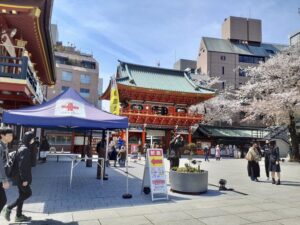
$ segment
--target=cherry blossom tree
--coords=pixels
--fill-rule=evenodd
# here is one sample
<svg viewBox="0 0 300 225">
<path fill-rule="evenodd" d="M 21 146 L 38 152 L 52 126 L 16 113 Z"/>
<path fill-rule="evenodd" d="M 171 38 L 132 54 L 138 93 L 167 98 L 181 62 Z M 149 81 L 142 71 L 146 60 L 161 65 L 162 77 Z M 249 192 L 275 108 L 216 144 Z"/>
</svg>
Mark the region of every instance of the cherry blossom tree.
<svg viewBox="0 0 300 225">
<path fill-rule="evenodd" d="M 268 59 L 265 63 L 261 63 L 256 67 L 249 67 L 243 70 L 249 77 L 249 81 L 238 89 L 228 89 L 218 95 L 214 98 L 205 102 L 190 108 L 191 111 L 199 111 L 205 114 L 206 119 L 202 122 L 211 122 L 221 120 L 231 123 L 234 118 L 236 119 L 238 114 L 242 113 L 244 117 L 243 121 L 254 121 L 259 120 L 267 125 L 274 125 L 287 126 L 290 134 L 292 148 L 291 159 L 299 160 L 299 145 L 296 130 L 296 121 L 297 112 L 300 116 L 300 46 L 293 46 L 286 49 L 274 56 Z"/>
<path fill-rule="evenodd" d="M 294 46 L 290 47 L 256 67 L 249 67 L 244 70 L 251 79 L 243 86 L 237 92 L 241 99 L 246 103 L 242 110 L 246 113 L 245 120 L 251 120 L 260 117 L 266 125 L 276 125 L 287 126 L 290 134 L 292 147 L 291 158 L 294 159 L 299 160 L 299 146 L 296 129 L 296 117 L 300 110 L 300 46 Z"/>
</svg>

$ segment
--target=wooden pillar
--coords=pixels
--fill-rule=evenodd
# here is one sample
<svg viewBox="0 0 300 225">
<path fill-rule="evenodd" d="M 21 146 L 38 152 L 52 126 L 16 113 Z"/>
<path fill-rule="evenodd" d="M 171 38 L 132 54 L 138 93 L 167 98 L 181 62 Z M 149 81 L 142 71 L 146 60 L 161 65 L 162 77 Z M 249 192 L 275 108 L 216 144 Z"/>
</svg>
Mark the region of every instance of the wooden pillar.
<svg viewBox="0 0 300 225">
<path fill-rule="evenodd" d="M 70 152 L 73 153 L 74 151 L 74 145 L 75 137 L 75 133 L 76 132 L 72 131 L 71 145 L 71 147 Z"/>
<path fill-rule="evenodd" d="M 142 147 L 143 147 L 146 141 L 146 130 L 144 126 L 142 133 Z"/>
</svg>

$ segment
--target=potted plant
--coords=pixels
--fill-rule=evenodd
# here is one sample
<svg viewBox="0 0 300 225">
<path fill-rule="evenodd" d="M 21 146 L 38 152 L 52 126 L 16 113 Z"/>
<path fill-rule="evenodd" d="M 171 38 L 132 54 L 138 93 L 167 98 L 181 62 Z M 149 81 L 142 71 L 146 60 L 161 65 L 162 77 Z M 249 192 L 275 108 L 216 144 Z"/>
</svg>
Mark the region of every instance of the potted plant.
<svg viewBox="0 0 300 225">
<path fill-rule="evenodd" d="M 200 169 L 200 165 L 201 161 L 197 160 L 192 160 L 192 156 L 196 148 L 195 144 L 191 145 L 192 144 L 188 144 L 190 145 L 186 151 L 189 150 L 190 152 L 189 163 L 186 163 L 184 167 L 175 167 L 170 170 L 169 176 L 171 188 L 172 191 L 181 193 L 190 194 L 198 194 L 202 193 L 207 192 L 208 186 L 208 171 L 202 170 Z"/>
</svg>

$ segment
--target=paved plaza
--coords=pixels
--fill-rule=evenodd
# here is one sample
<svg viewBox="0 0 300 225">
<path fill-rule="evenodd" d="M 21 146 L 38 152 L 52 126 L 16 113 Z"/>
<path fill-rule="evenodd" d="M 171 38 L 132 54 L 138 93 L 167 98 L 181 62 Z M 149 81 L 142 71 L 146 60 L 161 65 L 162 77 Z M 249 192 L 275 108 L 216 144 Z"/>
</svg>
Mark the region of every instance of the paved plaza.
<svg viewBox="0 0 300 225">
<path fill-rule="evenodd" d="M 200 195 L 182 195 L 169 192 L 169 201 L 151 202 L 151 196 L 141 193 L 141 188 L 144 164 L 144 160 L 135 162 L 131 161 L 129 165 L 129 192 L 133 195 L 133 199 L 122 199 L 122 194 L 126 193 L 126 175 L 123 168 L 113 167 L 106 169 L 110 180 L 102 182 L 96 179 L 96 164 L 91 168 L 85 167 L 85 163 L 81 162 L 75 169 L 72 189 L 69 188 L 70 162 L 66 161 L 57 162 L 51 160 L 44 164 L 39 164 L 33 170 L 33 182 L 32 186 L 33 196 L 24 204 L 24 214 L 32 216 L 33 220 L 30 224 L 47 225 L 63 224 L 76 225 L 132 225 L 155 224 L 173 225 L 224 224 L 275 224 L 300 224 L 300 175 L 300 164 L 286 162 L 282 163 L 282 186 L 272 185 L 265 177 L 263 161 L 261 165 L 261 182 L 252 182 L 247 176 L 246 169 L 247 161 L 243 159 L 223 159 L 219 162 L 213 159 L 209 162 L 203 162 L 201 168 L 209 171 L 209 189 L 207 193 Z M 219 192 L 217 186 L 220 178 L 226 178 L 228 188 L 234 188 L 237 192 L 227 191 Z M 17 190 L 15 186 L 7 192 L 9 202 L 17 198 Z M 1 217 L 0 224 L 8 224 Z M 182 166 L 187 159 L 182 159 Z M 12 212 L 12 220 L 16 212 Z M 166 169 L 169 163 L 166 159 Z"/>
</svg>

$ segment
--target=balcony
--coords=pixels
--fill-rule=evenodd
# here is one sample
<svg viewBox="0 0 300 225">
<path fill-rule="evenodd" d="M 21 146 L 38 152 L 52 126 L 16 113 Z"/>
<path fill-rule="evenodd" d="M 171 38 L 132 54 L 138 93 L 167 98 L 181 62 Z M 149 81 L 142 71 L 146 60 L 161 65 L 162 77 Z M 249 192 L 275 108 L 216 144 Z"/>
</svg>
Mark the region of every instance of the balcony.
<svg viewBox="0 0 300 225">
<path fill-rule="evenodd" d="M 32 99 L 29 101 L 35 102 L 42 103 L 43 99 L 43 94 L 41 86 L 39 82 L 36 77 L 36 73 L 34 69 L 34 64 L 30 60 L 28 56 L 28 52 L 23 48 L 12 46 L 8 46 L 0 45 L 0 76 L 2 85 L 6 85 L 5 89 L 1 88 L 3 94 L 9 95 L 8 93 L 16 92 L 16 95 L 20 96 L 22 91 L 27 97 Z M 16 88 L 23 85 L 27 89 L 21 88 L 19 90 Z M 9 89 L 15 85 L 13 89 L 9 90 Z M 9 86 L 5 83 L 10 84 Z"/>
</svg>

